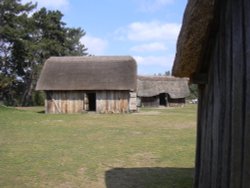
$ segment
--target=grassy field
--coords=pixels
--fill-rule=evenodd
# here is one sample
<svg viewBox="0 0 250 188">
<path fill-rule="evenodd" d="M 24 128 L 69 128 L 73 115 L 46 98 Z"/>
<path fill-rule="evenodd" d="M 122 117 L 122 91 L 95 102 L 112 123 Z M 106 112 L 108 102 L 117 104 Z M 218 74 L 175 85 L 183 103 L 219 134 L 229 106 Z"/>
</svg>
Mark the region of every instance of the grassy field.
<svg viewBox="0 0 250 188">
<path fill-rule="evenodd" d="M 196 124 L 196 105 L 188 105 L 183 108 L 145 109 L 141 109 L 140 113 L 119 115 L 110 114 L 104 115 L 100 115 L 91 113 L 87 114 L 61 115 L 47 115 L 42 112 L 43 108 L 39 107 L 19 109 L 0 107 L 0 187 L 57 187 L 116 188 L 188 188 L 192 187 L 193 176 Z"/>
</svg>

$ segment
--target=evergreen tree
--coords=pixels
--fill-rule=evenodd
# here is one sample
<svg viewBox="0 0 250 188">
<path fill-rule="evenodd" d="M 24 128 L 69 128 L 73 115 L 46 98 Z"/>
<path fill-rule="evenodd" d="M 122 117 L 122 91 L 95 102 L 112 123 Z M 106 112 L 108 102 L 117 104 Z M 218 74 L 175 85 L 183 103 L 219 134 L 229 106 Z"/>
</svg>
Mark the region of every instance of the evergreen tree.
<svg viewBox="0 0 250 188">
<path fill-rule="evenodd" d="M 0 3 L 0 78 L 1 76 L 0 83 L 0 100 L 5 100 L 10 104 L 14 104 L 14 100 L 15 96 L 18 96 L 19 91 L 17 89 L 21 78 L 18 76 L 25 74 L 21 68 L 24 64 L 20 63 L 24 60 L 22 53 L 23 48 L 24 44 L 24 40 L 27 36 L 27 23 L 29 19 L 27 14 L 37 6 L 35 4 L 29 3 L 22 5 L 19 0 L 2 0 Z"/>
<path fill-rule="evenodd" d="M 18 105 L 30 105 L 35 104 L 34 97 L 40 96 L 40 94 L 34 91 L 35 86 L 42 66 L 45 60 L 51 56 L 82 55 L 87 55 L 86 50 L 87 50 L 80 42 L 81 37 L 85 36 L 85 32 L 80 28 L 68 28 L 62 20 L 63 14 L 59 11 L 49 11 L 43 8 L 33 14 L 32 16 L 28 17 L 28 13 L 36 7 L 36 4 L 29 3 L 22 5 L 19 0 L 2 0 L 0 3 L 0 63 L 1 67 L 0 72 L 0 96 L 7 104 Z"/>
</svg>

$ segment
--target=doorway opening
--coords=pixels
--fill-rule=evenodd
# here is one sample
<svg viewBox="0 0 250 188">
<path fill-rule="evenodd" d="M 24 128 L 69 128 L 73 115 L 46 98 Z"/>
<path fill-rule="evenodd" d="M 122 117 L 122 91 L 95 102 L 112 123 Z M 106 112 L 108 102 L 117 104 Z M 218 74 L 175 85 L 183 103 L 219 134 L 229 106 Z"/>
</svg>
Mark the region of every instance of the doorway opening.
<svg viewBox="0 0 250 188">
<path fill-rule="evenodd" d="M 89 107 L 88 110 L 91 111 L 96 111 L 96 93 L 87 93 L 88 101 L 89 105 L 88 103 Z"/>
<path fill-rule="evenodd" d="M 167 102 L 166 97 L 167 97 L 165 93 L 161 93 L 159 96 L 160 101 L 159 101 L 161 106 L 167 106 Z"/>
</svg>

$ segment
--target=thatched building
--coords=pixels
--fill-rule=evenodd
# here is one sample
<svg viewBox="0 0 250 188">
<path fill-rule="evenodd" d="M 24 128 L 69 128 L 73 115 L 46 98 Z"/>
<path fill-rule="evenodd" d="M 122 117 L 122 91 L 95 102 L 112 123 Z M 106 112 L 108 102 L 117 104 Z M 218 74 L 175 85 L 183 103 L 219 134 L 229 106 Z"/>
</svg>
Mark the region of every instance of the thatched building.
<svg viewBox="0 0 250 188">
<path fill-rule="evenodd" d="M 185 99 L 189 94 L 188 79 L 186 78 L 179 78 L 167 76 L 138 76 L 137 79 L 137 93 L 139 106 L 150 106 L 154 107 L 163 106 L 181 106 L 185 104 Z"/>
<path fill-rule="evenodd" d="M 190 77 L 192 82 L 199 85 L 199 95 L 197 137 L 195 172 L 195 179 L 194 188 L 249 188 L 250 184 L 250 77 L 250 0 L 205 0 L 201 1 L 195 0 L 189 0 L 184 16 L 182 28 L 178 39 L 177 50 L 174 66 L 172 72 L 176 76 Z"/>
<path fill-rule="evenodd" d="M 40 77 L 37 83 L 36 89 L 46 91 L 45 109 L 46 113 L 78 113 L 86 111 L 95 111 L 99 113 L 116 113 L 134 111 L 136 110 L 136 82 L 137 68 L 135 60 L 129 56 L 88 56 L 83 57 L 50 57 L 45 63 L 40 75 Z"/>
</svg>

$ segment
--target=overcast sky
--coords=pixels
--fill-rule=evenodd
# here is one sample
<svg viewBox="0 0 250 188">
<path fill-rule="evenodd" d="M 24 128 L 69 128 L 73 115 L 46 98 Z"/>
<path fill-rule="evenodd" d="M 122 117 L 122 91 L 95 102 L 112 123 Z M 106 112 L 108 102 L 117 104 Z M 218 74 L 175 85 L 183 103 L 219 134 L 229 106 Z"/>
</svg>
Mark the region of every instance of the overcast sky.
<svg viewBox="0 0 250 188">
<path fill-rule="evenodd" d="M 165 72 L 171 70 L 176 48 L 176 42 L 179 32 L 181 26 L 184 9 L 188 0 L 33 0 L 33 2 L 38 2 L 38 8 L 43 7 L 53 10 L 59 9 L 64 14 L 63 21 L 70 27 L 80 27 L 87 33 L 82 39 L 83 44 L 88 48 L 88 52 L 93 55 L 131 55 L 136 59 L 138 66 L 138 74 L 145 75 L 151 75 Z M 30 0 L 23 0 L 24 3 Z"/>
</svg>

